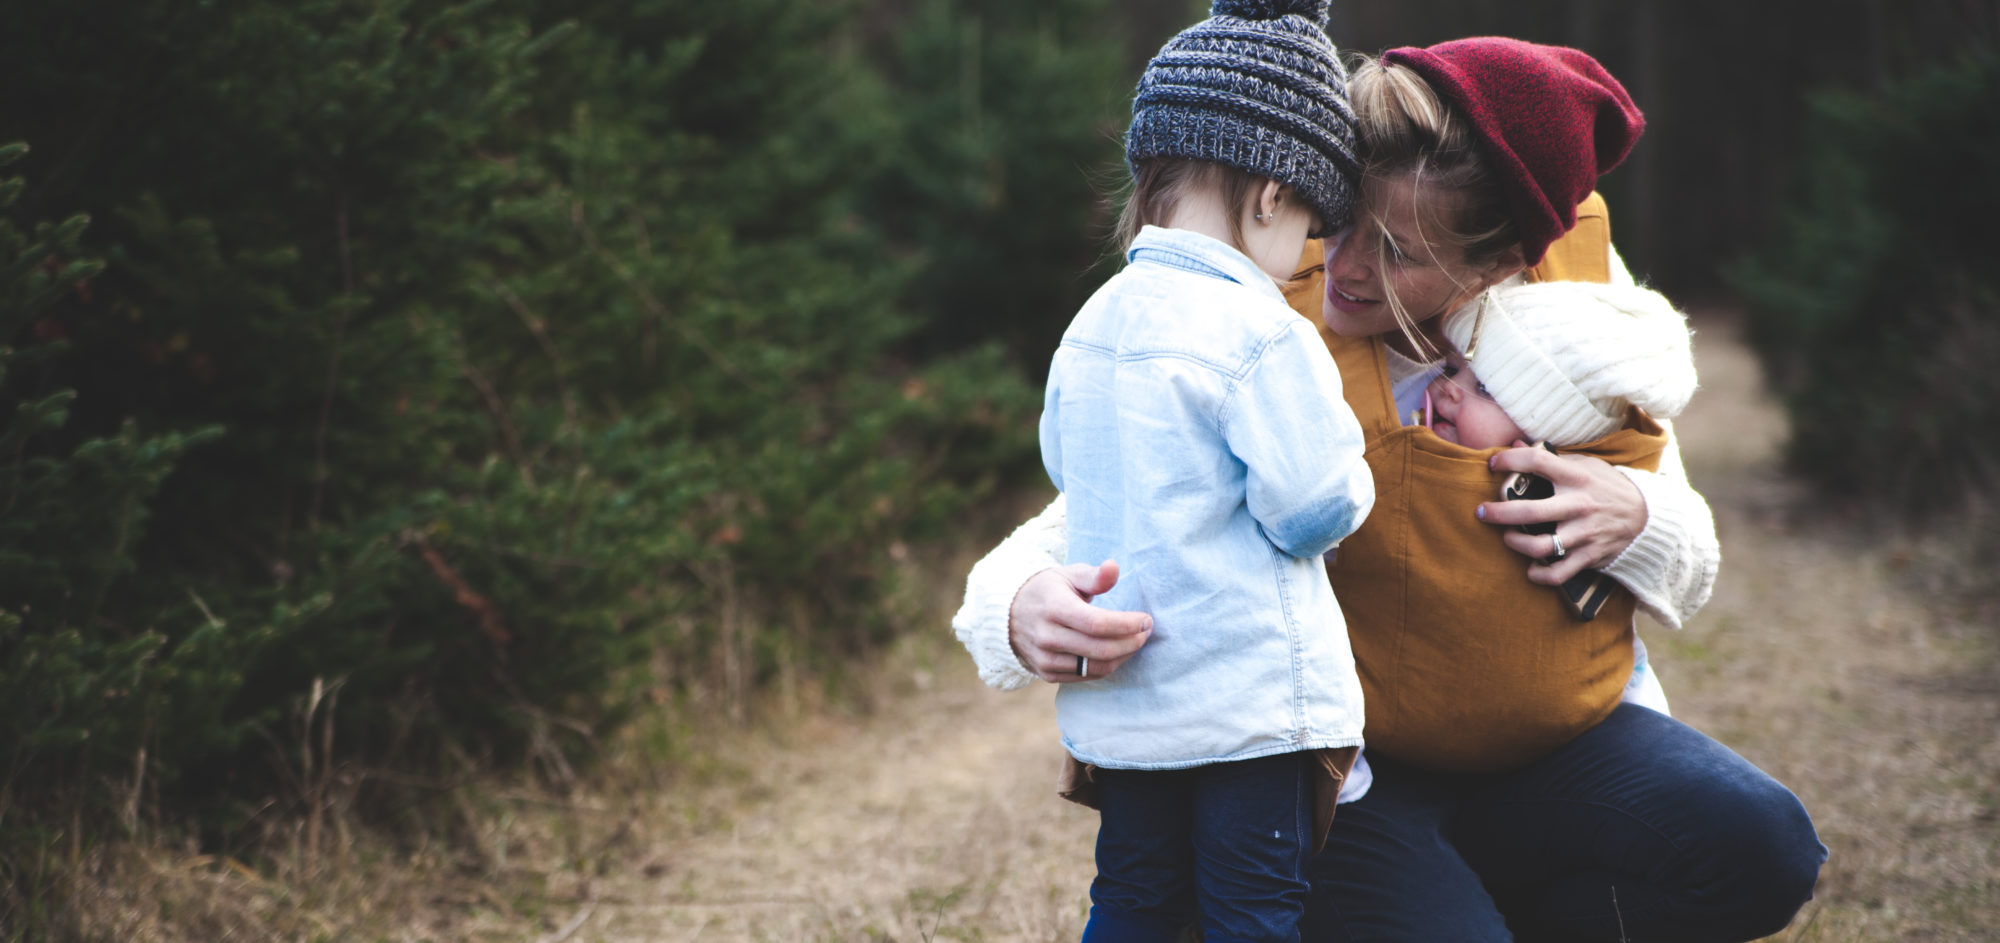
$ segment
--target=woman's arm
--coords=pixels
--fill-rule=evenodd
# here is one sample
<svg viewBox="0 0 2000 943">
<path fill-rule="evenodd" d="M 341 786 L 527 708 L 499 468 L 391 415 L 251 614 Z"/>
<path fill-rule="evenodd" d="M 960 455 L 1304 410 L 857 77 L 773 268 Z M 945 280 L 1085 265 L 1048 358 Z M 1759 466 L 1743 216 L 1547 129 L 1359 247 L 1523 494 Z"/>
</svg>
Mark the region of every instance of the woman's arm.
<svg viewBox="0 0 2000 943">
<path fill-rule="evenodd" d="M 1627 468 L 1615 469 L 1639 488 L 1648 511 L 1645 529 L 1628 547 L 1600 569 L 1633 591 L 1641 608 L 1667 628 L 1678 629 L 1708 601 L 1720 568 L 1721 556 L 1712 513 L 1704 498 L 1688 484 L 1670 423 L 1662 422 L 1671 437 L 1658 474 Z"/>
<path fill-rule="evenodd" d="M 1151 620 L 1143 613 L 1109 611 L 1089 606 L 1089 599 L 1110 589 L 1119 577 L 1116 563 L 1062 565 L 1067 553 L 1066 504 L 1060 494 L 1046 509 L 1019 527 L 970 570 L 963 604 L 952 620 L 955 635 L 973 657 L 982 682 L 1002 690 L 1015 690 L 1038 678 L 1058 683 L 1084 679 L 1076 671 L 1078 655 L 1089 659 L 1089 678 L 1100 678 L 1112 672 L 1142 646 L 1150 634 Z"/>
<path fill-rule="evenodd" d="M 1556 496 L 1539 501 L 1486 502 L 1477 509 L 1481 519 L 1498 526 L 1557 521 L 1565 555 L 1561 560 L 1545 562 L 1555 548 L 1549 536 L 1525 534 L 1509 526 L 1503 538 L 1509 547 L 1532 559 L 1528 578 L 1544 585 L 1558 585 L 1585 569 L 1599 569 L 1633 591 L 1641 608 L 1666 627 L 1678 628 L 1709 599 L 1721 560 L 1711 512 L 1705 500 L 1686 481 L 1676 442 L 1670 441 L 1658 473 L 1614 467 L 1592 457 L 1572 455 L 1557 456 L 1540 449 L 1516 448 L 1495 455 L 1493 468 L 1506 471 L 1529 471 L 1555 482 Z"/>
<path fill-rule="evenodd" d="M 1585 569 L 1594 568 L 1609 575 L 1633 592 L 1640 607 L 1663 625 L 1678 629 L 1709 599 L 1720 566 L 1720 552 L 1711 511 L 1704 498 L 1689 485 L 1670 423 L 1661 420 L 1670 437 L 1657 473 L 1614 467 L 1593 458 L 1574 456 L 1559 458 L 1538 449 L 1514 449 L 1497 455 L 1493 467 L 1509 471 L 1532 471 L 1556 482 L 1556 497 L 1536 502 L 1490 502 L 1478 508 L 1481 519 L 1497 524 L 1565 522 L 1559 531 L 1566 556 L 1552 565 L 1539 562 L 1554 550 L 1551 539 L 1508 528 L 1504 538 L 1510 548 L 1531 558 L 1530 580 L 1556 586 Z M 1609 283 L 1631 287 L 1635 280 L 1605 233 Z"/>
</svg>

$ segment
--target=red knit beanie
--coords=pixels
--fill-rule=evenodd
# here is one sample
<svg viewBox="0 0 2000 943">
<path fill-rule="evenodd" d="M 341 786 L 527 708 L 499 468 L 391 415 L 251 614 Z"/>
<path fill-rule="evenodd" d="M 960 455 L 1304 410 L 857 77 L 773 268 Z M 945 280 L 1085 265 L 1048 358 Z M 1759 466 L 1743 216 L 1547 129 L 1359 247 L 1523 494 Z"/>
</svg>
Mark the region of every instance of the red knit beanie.
<svg viewBox="0 0 2000 943">
<path fill-rule="evenodd" d="M 1385 52 L 1382 60 L 1412 68 L 1445 100 L 1469 118 L 1507 195 L 1528 265 L 1539 263 L 1548 246 L 1576 224 L 1576 206 L 1595 190 L 1597 177 L 1621 163 L 1644 129 L 1644 117 L 1619 82 L 1589 55 L 1578 50 L 1498 37 L 1483 37 L 1446 42 L 1426 48 L 1404 47 Z"/>
</svg>

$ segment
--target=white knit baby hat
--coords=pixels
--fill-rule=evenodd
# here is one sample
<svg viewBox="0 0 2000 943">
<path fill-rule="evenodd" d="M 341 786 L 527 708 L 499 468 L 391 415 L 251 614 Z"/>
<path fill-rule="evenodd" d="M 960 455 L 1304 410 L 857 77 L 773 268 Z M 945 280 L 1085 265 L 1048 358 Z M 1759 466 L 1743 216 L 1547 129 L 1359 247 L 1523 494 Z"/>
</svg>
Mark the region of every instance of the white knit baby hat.
<svg viewBox="0 0 2000 943">
<path fill-rule="evenodd" d="M 1646 288 L 1579 282 L 1546 282 L 1494 288 L 1448 316 L 1443 325 L 1447 338 L 1466 358 L 1479 381 L 1530 439 L 1574 446 L 1606 436 L 1624 425 L 1628 405 L 1636 405 L 1658 420 L 1677 416 L 1693 395 L 1697 382 L 1686 318 L 1662 295 Z"/>
</svg>

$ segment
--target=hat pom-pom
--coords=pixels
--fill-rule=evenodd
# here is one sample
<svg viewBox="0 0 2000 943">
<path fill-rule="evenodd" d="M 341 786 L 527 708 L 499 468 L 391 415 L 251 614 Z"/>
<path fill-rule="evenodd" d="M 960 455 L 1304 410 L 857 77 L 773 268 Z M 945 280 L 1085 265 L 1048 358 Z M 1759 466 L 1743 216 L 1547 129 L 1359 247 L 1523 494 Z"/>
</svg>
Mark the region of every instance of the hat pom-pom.
<svg viewBox="0 0 2000 943">
<path fill-rule="evenodd" d="M 1211 16 L 1229 16 L 1250 20 L 1274 20 L 1286 15 L 1301 16 L 1310 22 L 1324 26 L 1327 20 L 1330 0 L 1214 0 L 1211 9 Z"/>
</svg>

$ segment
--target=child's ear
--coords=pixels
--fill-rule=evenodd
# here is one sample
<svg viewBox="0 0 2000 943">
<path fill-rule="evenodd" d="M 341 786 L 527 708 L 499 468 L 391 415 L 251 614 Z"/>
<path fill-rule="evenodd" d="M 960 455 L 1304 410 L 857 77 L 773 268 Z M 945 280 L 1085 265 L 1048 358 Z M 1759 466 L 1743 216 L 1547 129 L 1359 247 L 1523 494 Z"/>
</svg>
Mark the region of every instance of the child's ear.
<svg viewBox="0 0 2000 943">
<path fill-rule="evenodd" d="M 1254 204 L 1255 219 L 1260 222 L 1268 223 L 1274 220 L 1279 206 L 1290 197 L 1290 188 L 1274 180 L 1264 179 L 1257 189 Z"/>
</svg>

